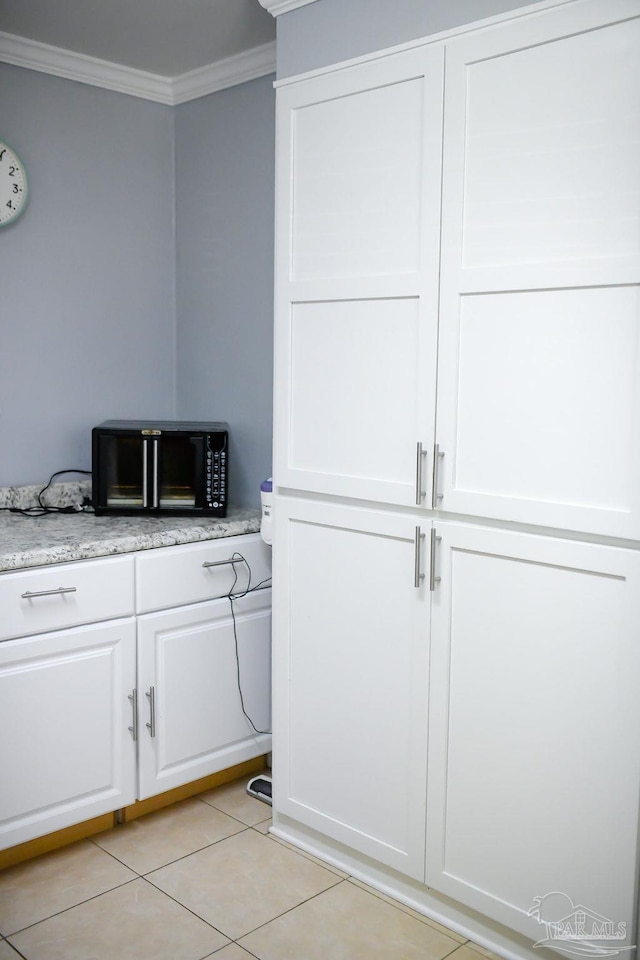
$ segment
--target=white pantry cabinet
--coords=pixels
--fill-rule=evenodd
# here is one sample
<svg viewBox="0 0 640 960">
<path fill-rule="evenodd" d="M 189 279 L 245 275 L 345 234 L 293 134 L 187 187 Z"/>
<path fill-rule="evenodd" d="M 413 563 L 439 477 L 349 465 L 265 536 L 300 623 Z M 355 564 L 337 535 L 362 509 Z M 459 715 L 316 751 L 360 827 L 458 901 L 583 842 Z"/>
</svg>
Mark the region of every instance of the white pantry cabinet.
<svg viewBox="0 0 640 960">
<path fill-rule="evenodd" d="M 274 826 L 277 833 L 322 852 L 489 945 L 522 957 L 546 931 L 534 914 L 536 899 L 558 892 L 592 919 L 626 925 L 621 950 L 636 942 L 640 755 L 638 706 L 640 485 L 640 0 L 570 0 L 537 7 L 277 85 L 276 357 L 275 361 Z"/>
<path fill-rule="evenodd" d="M 536 940 L 544 939 L 544 927 L 529 913 L 538 898 L 560 891 L 581 907 L 626 926 L 627 935 L 616 946 L 630 945 L 637 906 L 637 847 L 640 800 L 640 642 L 640 552 L 436 520 L 438 585 L 432 596 L 426 884 Z"/>
<path fill-rule="evenodd" d="M 637 903 L 637 848 L 640 801 L 640 643 L 640 552 L 439 519 L 420 527 L 415 517 L 282 496 L 276 516 L 277 551 L 274 664 L 275 790 L 276 828 L 280 815 L 417 881 L 537 942 L 545 931 L 530 911 L 538 899 L 557 892 L 626 928 L 625 947 L 631 942 Z"/>
<path fill-rule="evenodd" d="M 636 0 L 577 0 L 503 23 L 282 85 L 278 91 L 277 128 L 275 474 L 279 487 L 408 506 L 640 540 L 640 109 L 640 3 Z"/>
<path fill-rule="evenodd" d="M 274 677 L 274 723 L 279 731 L 274 783 L 279 811 L 412 877 L 424 878 L 424 820 L 429 638 L 429 591 L 422 570 L 425 560 L 425 536 L 411 519 L 320 503 L 280 499 L 276 516 L 279 591 L 273 617 L 279 628 Z"/>
</svg>

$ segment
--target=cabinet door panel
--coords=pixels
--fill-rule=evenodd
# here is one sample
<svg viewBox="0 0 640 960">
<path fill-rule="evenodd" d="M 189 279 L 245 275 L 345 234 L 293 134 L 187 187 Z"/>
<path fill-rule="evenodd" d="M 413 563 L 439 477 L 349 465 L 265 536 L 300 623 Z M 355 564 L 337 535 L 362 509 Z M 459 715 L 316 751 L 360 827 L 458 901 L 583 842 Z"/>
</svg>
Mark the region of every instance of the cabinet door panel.
<svg viewBox="0 0 640 960">
<path fill-rule="evenodd" d="M 443 221 L 437 436 L 445 455 L 439 474 L 442 509 L 619 537 L 640 538 L 640 119 L 636 92 L 640 86 L 640 14 L 636 0 L 614 0 L 609 4 L 583 3 L 565 7 L 449 42 L 447 52 L 442 215 Z"/>
<path fill-rule="evenodd" d="M 279 748 L 274 757 L 275 809 L 413 877 L 423 878 L 428 640 L 428 587 L 414 588 L 414 525 L 408 520 L 318 504 L 295 504 L 279 499 L 276 514 L 279 555 L 277 574 L 281 584 L 276 616 L 279 642 L 274 674 L 274 697 Z"/>
<path fill-rule="evenodd" d="M 409 505 L 416 503 L 416 472 L 418 443 L 431 452 L 434 432 L 439 240 L 443 50 L 427 49 L 386 57 L 379 61 L 339 70 L 329 76 L 278 89 L 277 147 L 278 218 L 277 223 L 275 402 L 276 408 L 275 481 L 280 486 Z M 424 469 L 424 492 L 418 491 L 420 503 L 430 502 L 429 469 Z"/>
<path fill-rule="evenodd" d="M 637 494 L 632 482 L 638 462 L 635 439 L 640 421 L 638 378 L 640 371 L 640 287 L 621 286 L 586 290 L 553 290 L 464 297 L 460 307 L 458 385 L 454 448 L 446 449 L 452 472 L 448 475 L 457 493 L 445 495 L 447 506 L 465 496 L 483 502 L 489 515 L 501 509 L 503 500 L 528 501 L 519 508 L 520 518 L 562 527 L 569 512 L 583 518 L 587 527 L 594 508 L 608 515 L 622 533 L 631 534 L 630 522 Z"/>
<path fill-rule="evenodd" d="M 234 602 L 236 641 L 229 599 L 224 599 L 140 617 L 138 623 L 138 653 L 140 720 L 139 755 L 140 800 L 268 752 L 270 748 L 270 666 L 271 636 L 270 593 L 267 589 Z M 155 731 L 152 737 L 150 727 L 151 687 L 153 691 Z M 241 697 L 238 682 L 238 670 L 240 675 Z"/>
<path fill-rule="evenodd" d="M 640 793 L 640 701 L 636 693 L 640 670 L 640 555 L 632 551 L 438 522 L 440 583 L 433 597 L 430 732 L 427 819 L 427 884 L 537 941 L 546 937 L 545 926 L 527 912 L 535 909 L 536 899 L 557 892 L 588 911 L 626 925 L 627 945 L 632 934 L 636 899 L 638 816 Z"/>
<path fill-rule="evenodd" d="M 417 272 L 421 221 L 420 203 L 422 171 L 421 158 L 423 101 L 422 78 L 403 78 L 402 82 L 355 90 L 298 108 L 295 117 L 292 204 L 292 280 Z"/>
<path fill-rule="evenodd" d="M 416 470 L 416 430 L 415 401 L 419 377 L 418 361 L 420 333 L 418 300 L 357 301 L 325 304 L 297 304 L 293 311 L 292 321 L 290 465 L 319 490 L 330 486 L 330 480 L 339 477 L 342 493 L 365 497 L 363 489 L 370 485 L 374 494 L 391 500 L 405 498 L 407 477 L 414 477 Z M 374 477 L 375 484 L 367 484 Z"/>
<path fill-rule="evenodd" d="M 0 643 L 0 756 L 3 781 L 0 791 L 0 847 L 8 847 L 130 804 L 135 800 L 135 744 L 128 729 L 132 722 L 132 708 L 128 698 L 135 685 L 135 625 L 132 619 Z"/>
</svg>

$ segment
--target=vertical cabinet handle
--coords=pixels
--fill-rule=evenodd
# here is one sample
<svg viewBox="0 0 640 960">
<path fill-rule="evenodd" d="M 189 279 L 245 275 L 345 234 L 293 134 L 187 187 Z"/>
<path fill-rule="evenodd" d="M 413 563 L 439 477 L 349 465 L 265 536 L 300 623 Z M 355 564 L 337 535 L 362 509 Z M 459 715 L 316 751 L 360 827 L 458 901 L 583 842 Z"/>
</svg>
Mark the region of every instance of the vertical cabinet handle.
<svg viewBox="0 0 640 960">
<path fill-rule="evenodd" d="M 155 701 L 155 689 L 152 685 L 145 694 L 149 701 L 150 715 L 150 721 L 146 723 L 146 726 L 149 730 L 151 738 L 154 738 L 156 734 Z"/>
<path fill-rule="evenodd" d="M 439 482 L 439 461 L 445 456 L 444 452 L 439 449 L 437 442 L 434 446 L 433 471 L 432 504 L 432 509 L 436 509 L 439 501 L 443 499 L 443 494 L 438 494 Z"/>
<path fill-rule="evenodd" d="M 421 572 L 421 565 L 420 561 L 421 551 L 421 542 L 424 538 L 425 535 L 421 532 L 421 526 L 415 526 L 414 543 L 414 588 L 419 589 L 423 580 L 425 579 L 425 574 Z"/>
<path fill-rule="evenodd" d="M 436 534 L 436 530 L 434 526 L 431 530 L 430 539 L 430 591 L 433 592 L 437 583 L 441 582 L 441 577 L 435 575 L 436 571 L 436 544 L 441 541 L 442 538 Z"/>
<path fill-rule="evenodd" d="M 128 727 L 128 729 L 132 736 L 134 743 L 138 738 L 138 718 L 137 695 L 137 690 L 135 687 L 128 696 L 129 701 L 131 702 L 132 710 L 132 725 Z"/>
<path fill-rule="evenodd" d="M 416 505 L 420 506 L 426 493 L 423 489 L 423 458 L 427 456 L 427 451 L 423 449 L 423 445 L 421 442 L 417 442 L 416 447 L 416 467 L 415 490 L 415 501 Z"/>
</svg>

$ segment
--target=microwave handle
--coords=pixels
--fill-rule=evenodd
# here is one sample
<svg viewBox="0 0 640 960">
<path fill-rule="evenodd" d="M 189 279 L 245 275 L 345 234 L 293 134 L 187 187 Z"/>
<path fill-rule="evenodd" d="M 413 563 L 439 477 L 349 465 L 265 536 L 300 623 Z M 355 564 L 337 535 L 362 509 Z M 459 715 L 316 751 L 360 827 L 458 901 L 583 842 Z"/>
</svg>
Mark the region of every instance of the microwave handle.
<svg viewBox="0 0 640 960">
<path fill-rule="evenodd" d="M 196 497 L 195 505 L 200 508 L 207 505 L 206 478 L 201 483 L 200 478 L 205 478 L 205 462 L 206 438 L 202 435 L 196 435 L 189 438 L 194 447 L 195 453 L 195 499 Z"/>
<path fill-rule="evenodd" d="M 152 487 L 153 497 L 152 507 L 157 508 L 159 504 L 158 481 L 158 440 L 154 438 L 152 442 L 153 444 L 153 453 L 152 462 L 153 478 L 152 476 L 153 483 Z"/>
<path fill-rule="evenodd" d="M 142 444 L 142 504 L 143 508 L 147 508 L 148 504 L 148 452 L 147 439 L 143 437 Z"/>
</svg>

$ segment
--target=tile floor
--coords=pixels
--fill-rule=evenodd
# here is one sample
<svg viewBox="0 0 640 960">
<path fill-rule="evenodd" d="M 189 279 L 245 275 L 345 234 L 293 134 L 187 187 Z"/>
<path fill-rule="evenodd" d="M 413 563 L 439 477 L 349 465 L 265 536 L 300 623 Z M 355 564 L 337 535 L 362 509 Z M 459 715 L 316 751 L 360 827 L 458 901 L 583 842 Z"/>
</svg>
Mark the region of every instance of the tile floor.
<svg viewBox="0 0 640 960">
<path fill-rule="evenodd" d="M 245 778 L 0 873 L 0 960 L 214 960 L 444 960 L 486 960 L 487 952 L 365 886 L 360 882 L 268 835 L 270 807 L 245 795 Z"/>
</svg>

